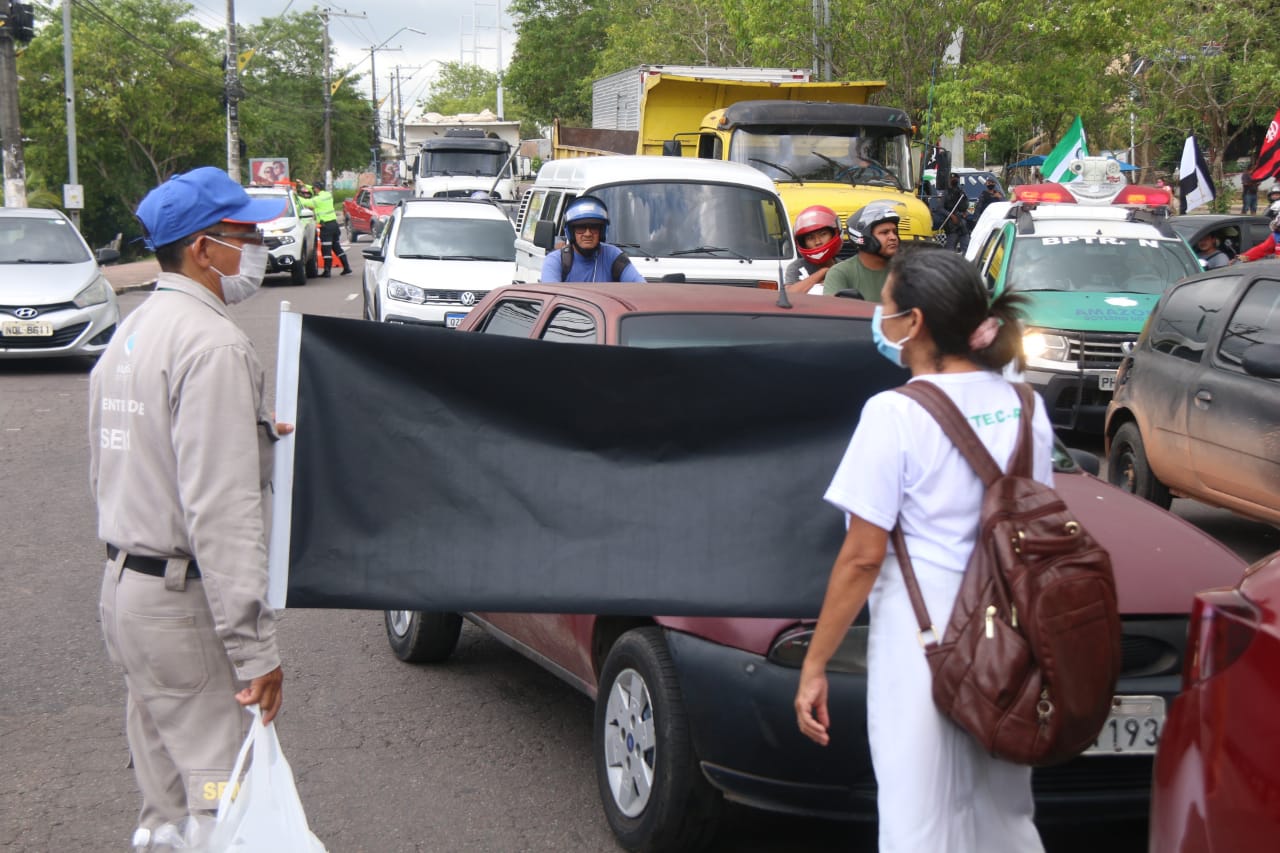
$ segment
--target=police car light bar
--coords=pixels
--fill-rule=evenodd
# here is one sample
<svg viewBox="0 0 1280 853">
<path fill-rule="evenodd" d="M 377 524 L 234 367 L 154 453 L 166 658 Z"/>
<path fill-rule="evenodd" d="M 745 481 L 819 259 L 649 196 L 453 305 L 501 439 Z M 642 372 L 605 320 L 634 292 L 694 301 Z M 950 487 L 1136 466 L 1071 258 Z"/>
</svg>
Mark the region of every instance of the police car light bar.
<svg viewBox="0 0 1280 853">
<path fill-rule="evenodd" d="M 1172 195 L 1168 190 L 1154 187 L 1135 185 L 1126 185 L 1113 200 L 1111 204 L 1127 206 L 1156 206 L 1169 205 L 1172 200 Z"/>
<path fill-rule="evenodd" d="M 1076 199 L 1062 184 L 1056 183 L 1048 183 L 1017 185 L 1012 188 L 1013 200 L 1034 203 L 1076 203 Z"/>
</svg>

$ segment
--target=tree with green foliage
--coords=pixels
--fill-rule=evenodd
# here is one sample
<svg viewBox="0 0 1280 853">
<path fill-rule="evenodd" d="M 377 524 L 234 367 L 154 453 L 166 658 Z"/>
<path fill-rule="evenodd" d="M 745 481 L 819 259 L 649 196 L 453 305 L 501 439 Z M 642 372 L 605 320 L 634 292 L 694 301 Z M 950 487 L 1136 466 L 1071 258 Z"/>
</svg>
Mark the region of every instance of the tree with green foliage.
<svg viewBox="0 0 1280 853">
<path fill-rule="evenodd" d="M 241 75 L 240 134 L 249 156 L 282 156 L 290 159 L 292 176 L 310 182 L 318 178 L 322 169 L 324 139 L 323 118 L 324 83 L 323 32 L 319 16 L 309 12 L 264 19 L 255 26 L 241 28 L 238 40 L 241 51 L 254 51 Z M 361 78 L 358 74 L 347 74 L 331 98 L 332 165 L 335 170 L 365 169 L 370 161 L 373 136 L 373 106 L 354 88 Z"/>
<path fill-rule="evenodd" d="M 443 63 L 425 98 L 419 105 L 424 112 L 435 112 L 443 115 L 472 114 L 488 110 L 497 114 L 498 73 L 475 65 L 458 62 Z M 523 137 L 535 137 L 540 133 L 536 124 L 524 121 L 525 110 L 514 98 L 504 91 L 503 118 L 522 122 L 521 133 Z"/>
<path fill-rule="evenodd" d="M 527 111 L 527 118 L 540 125 L 549 125 L 557 117 L 569 124 L 589 124 L 591 112 L 591 83 L 594 78 L 596 53 L 606 45 L 606 26 L 611 20 L 608 0 L 513 0 L 507 8 L 515 20 L 518 39 L 512 59 L 503 76 L 508 89 Z"/>
<path fill-rule="evenodd" d="M 86 190 L 82 228 L 93 242 L 103 242 L 118 232 L 141 233 L 131 213 L 147 191 L 176 172 L 198 165 L 226 160 L 221 96 L 223 85 L 219 54 L 212 50 L 206 32 L 187 16 L 191 7 L 174 0 L 118 0 L 77 8 L 72 27 L 79 177 Z M 37 7 L 41 20 L 37 36 L 19 58 L 24 132 L 31 138 L 24 149 L 31 176 L 42 176 L 56 185 L 32 188 L 54 191 L 68 175 L 61 17 Z"/>
</svg>

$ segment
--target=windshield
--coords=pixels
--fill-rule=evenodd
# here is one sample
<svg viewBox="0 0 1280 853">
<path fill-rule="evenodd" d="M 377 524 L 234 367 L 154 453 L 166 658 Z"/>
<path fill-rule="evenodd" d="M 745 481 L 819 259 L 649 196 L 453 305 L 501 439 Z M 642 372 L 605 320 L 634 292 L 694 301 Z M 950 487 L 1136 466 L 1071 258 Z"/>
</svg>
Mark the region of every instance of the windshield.
<svg viewBox="0 0 1280 853">
<path fill-rule="evenodd" d="M 395 190 L 377 191 L 373 193 L 373 200 L 374 204 L 381 205 L 395 206 L 403 199 L 411 198 L 413 194 L 413 190 L 408 188 Z"/>
<path fill-rule="evenodd" d="M 402 218 L 396 234 L 393 255 L 406 258 L 515 261 L 514 229 L 508 221 L 478 219 L 451 219 L 431 217 L 427 218 Z"/>
<path fill-rule="evenodd" d="M 284 211 L 276 218 L 296 217 L 297 215 L 293 202 L 293 198 L 290 194 L 272 193 L 256 193 L 251 190 L 247 190 L 248 194 L 253 198 L 262 198 L 274 200 L 278 203 L 284 202 Z"/>
<path fill-rule="evenodd" d="M 1095 237 L 1066 237 L 1024 236 L 1015 241 L 1009 264 L 1008 280 L 1012 288 L 1021 291 L 1065 291 L 1072 292 L 1161 294 L 1169 285 L 1183 277 L 1200 271 L 1198 263 L 1181 240 Z"/>
<path fill-rule="evenodd" d="M 743 186 L 698 183 L 652 182 L 608 186 L 592 190 L 605 204 L 610 214 L 607 241 L 625 248 L 631 256 L 759 259 L 774 260 L 792 258 L 789 229 L 777 197 L 770 192 Z"/>
<path fill-rule="evenodd" d="M 649 348 L 737 345 L 829 340 L 870 340 L 870 325 L 869 320 L 851 317 L 820 317 L 797 315 L 727 313 L 723 314 L 641 314 L 626 316 L 620 321 L 619 334 L 621 345 Z"/>
<path fill-rule="evenodd" d="M 419 168 L 419 177 L 442 176 L 496 176 L 507 159 L 507 155 L 497 152 L 458 150 L 432 150 L 422 152 Z"/>
<path fill-rule="evenodd" d="M 811 133 L 796 133 L 787 128 L 754 127 L 735 131 L 730 144 L 730 160 L 757 168 L 774 180 L 783 182 L 828 181 L 903 188 L 910 185 L 910 157 L 907 138 L 900 128 L 842 127 L 839 133 L 815 130 Z"/>
<path fill-rule="evenodd" d="M 11 218 L 0 217 L 0 264 L 42 263 L 65 264 L 86 262 L 92 258 L 72 225 L 63 219 Z"/>
</svg>

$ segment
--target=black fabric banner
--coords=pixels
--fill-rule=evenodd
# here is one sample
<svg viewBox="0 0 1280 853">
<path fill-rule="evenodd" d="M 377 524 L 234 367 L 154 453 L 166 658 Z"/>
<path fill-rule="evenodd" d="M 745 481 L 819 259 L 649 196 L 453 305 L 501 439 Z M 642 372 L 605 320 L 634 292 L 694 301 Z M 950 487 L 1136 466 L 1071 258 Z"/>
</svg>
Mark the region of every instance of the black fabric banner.
<svg viewBox="0 0 1280 853">
<path fill-rule="evenodd" d="M 844 529 L 841 514 L 821 500 L 867 397 L 905 381 L 906 375 L 876 354 L 865 323 L 850 323 L 864 338 L 847 342 L 685 349 L 648 349 L 552 343 L 305 315 L 301 328 L 287 606 L 444 611 L 586 612 L 599 614 L 810 617 L 816 615 Z"/>
</svg>

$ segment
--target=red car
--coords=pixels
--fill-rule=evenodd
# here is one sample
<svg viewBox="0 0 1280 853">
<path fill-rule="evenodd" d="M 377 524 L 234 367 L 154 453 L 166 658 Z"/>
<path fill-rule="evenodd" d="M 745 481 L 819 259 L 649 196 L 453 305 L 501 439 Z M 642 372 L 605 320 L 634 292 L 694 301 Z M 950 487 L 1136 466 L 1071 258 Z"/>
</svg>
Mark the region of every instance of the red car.
<svg viewBox="0 0 1280 853">
<path fill-rule="evenodd" d="M 360 234 L 368 234 L 375 238 L 381 233 L 382 227 L 401 200 L 412 197 L 413 189 L 399 186 L 367 186 L 361 188 L 354 197 L 343 201 L 344 223 L 348 241 L 354 244 Z"/>
<path fill-rule="evenodd" d="M 874 817 L 876 791 L 864 723 L 867 618 L 864 612 L 829 667 L 831 704 L 845 734 L 825 750 L 799 735 L 792 703 L 801 663 L 814 626 L 813 620 L 748 618 L 624 618 L 587 615 L 472 613 L 464 617 L 591 697 L 596 703 L 593 738 L 598 785 L 607 820 L 623 847 L 632 850 L 695 850 L 713 837 L 724 799 L 793 814 L 843 818 Z M 1179 518 L 1085 473 L 1061 445 L 1055 455 L 1058 490 L 1094 535 L 1112 552 L 1124 625 L 1124 668 L 1112 717 L 1090 753 L 1066 764 L 1035 773 L 1038 813 L 1080 818 L 1146 815 L 1153 757 L 1168 703 L 1178 690 L 1187 620 L 1186 606 L 1194 591 L 1238 579 L 1245 563 L 1220 544 Z M 532 284 L 493 289 L 462 322 L 460 330 L 561 342 L 654 347 L 708 346 L 840 339 L 870 341 L 871 303 L 820 296 L 791 296 L 792 308 L 778 308 L 776 292 L 725 285 L 649 284 Z M 463 614 L 388 611 L 385 624 L 393 653 L 408 661 L 444 661 L 457 643 Z"/>
<path fill-rule="evenodd" d="M 1280 668 L 1280 555 L 1280 551 L 1256 563 L 1235 588 L 1210 590 L 1196 595 L 1192 609 L 1182 692 L 1172 704 L 1156 760 L 1149 840 L 1151 853 L 1267 853 L 1280 847 Z"/>
</svg>

